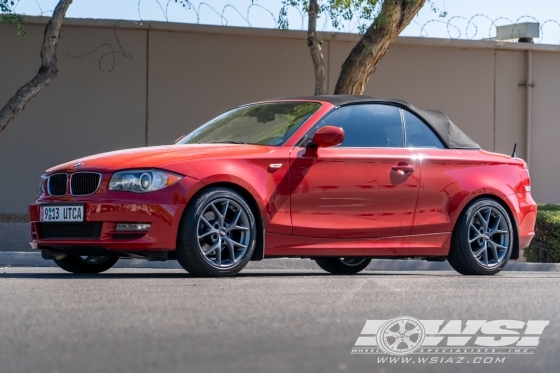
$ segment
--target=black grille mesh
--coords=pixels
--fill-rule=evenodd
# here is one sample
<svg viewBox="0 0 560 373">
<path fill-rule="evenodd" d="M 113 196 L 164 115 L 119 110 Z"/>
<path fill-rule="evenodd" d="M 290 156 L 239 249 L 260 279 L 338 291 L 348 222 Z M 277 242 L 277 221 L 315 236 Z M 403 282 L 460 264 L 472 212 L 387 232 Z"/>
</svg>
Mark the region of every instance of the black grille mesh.
<svg viewBox="0 0 560 373">
<path fill-rule="evenodd" d="M 130 240 L 142 238 L 142 237 L 146 235 L 143 233 L 141 234 L 114 234 L 112 235 L 113 239 L 120 240 Z"/>
<path fill-rule="evenodd" d="M 66 195 L 67 187 L 67 174 L 54 174 L 49 177 L 48 184 L 48 190 L 50 195 L 55 196 L 61 196 Z"/>
<path fill-rule="evenodd" d="M 102 222 L 94 222 L 92 223 L 39 223 L 39 235 L 41 239 L 100 239 L 102 228 Z"/>
<path fill-rule="evenodd" d="M 75 173 L 71 176 L 71 182 L 70 180 L 71 188 L 71 193 L 74 195 L 87 195 L 95 193 L 99 185 L 101 175 L 97 173 L 83 172 Z"/>
</svg>

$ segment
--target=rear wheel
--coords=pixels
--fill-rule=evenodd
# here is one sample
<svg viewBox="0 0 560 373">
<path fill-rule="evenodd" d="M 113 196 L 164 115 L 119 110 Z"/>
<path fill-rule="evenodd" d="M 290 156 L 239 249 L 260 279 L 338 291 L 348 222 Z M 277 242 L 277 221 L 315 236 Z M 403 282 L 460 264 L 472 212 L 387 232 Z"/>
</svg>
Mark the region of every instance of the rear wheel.
<svg viewBox="0 0 560 373">
<path fill-rule="evenodd" d="M 69 272 L 79 274 L 94 274 L 106 271 L 114 266 L 118 260 L 118 257 L 98 256 L 79 256 L 69 255 L 61 259 L 54 259 L 54 262 L 61 268 Z"/>
<path fill-rule="evenodd" d="M 318 266 L 324 270 L 333 274 L 355 274 L 365 269 L 370 263 L 372 259 L 360 257 L 348 257 L 346 258 L 319 258 L 315 259 Z"/>
<path fill-rule="evenodd" d="M 255 218 L 251 209 L 243 197 L 231 189 L 219 187 L 209 189 L 202 194 L 188 207 L 180 227 L 176 254 L 178 262 L 191 274 L 197 276 L 209 276 L 222 277 L 235 275 L 245 267 L 253 254 L 256 243 L 256 231 Z"/>
<path fill-rule="evenodd" d="M 514 242 L 512 222 L 507 212 L 497 201 L 489 199 L 480 199 L 473 202 L 463 213 L 459 219 L 454 230 L 448 260 L 452 267 L 458 272 L 465 275 L 493 275 L 501 271 L 507 263 L 511 255 Z"/>
</svg>

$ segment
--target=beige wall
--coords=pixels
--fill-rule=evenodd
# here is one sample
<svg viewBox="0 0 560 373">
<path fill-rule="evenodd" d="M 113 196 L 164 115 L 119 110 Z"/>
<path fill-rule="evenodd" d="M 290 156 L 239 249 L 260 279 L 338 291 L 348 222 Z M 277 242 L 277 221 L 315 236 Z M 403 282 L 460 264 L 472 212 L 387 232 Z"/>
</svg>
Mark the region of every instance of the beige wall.
<svg viewBox="0 0 560 373">
<path fill-rule="evenodd" d="M 33 199 L 41 173 L 50 166 L 93 153 L 129 147 L 169 143 L 227 109 L 240 104 L 275 97 L 309 94 L 313 92 L 313 72 L 303 32 L 157 23 L 136 24 L 129 22 L 99 21 L 68 19 L 65 24 L 59 51 L 59 76 L 22 111 L 0 138 L 0 172 L 4 179 L 0 186 L 0 213 L 22 213 Z M 556 158 L 560 134 L 558 123 L 560 116 L 560 48 L 551 46 L 419 38 L 399 38 L 379 65 L 366 88 L 366 94 L 404 99 L 418 106 L 442 110 L 486 150 L 510 153 L 514 143 L 518 142 L 518 155 L 525 156 L 526 90 L 518 85 L 526 79 L 526 48 L 533 49 L 533 118 L 531 171 L 535 199 L 540 202 L 560 202 L 560 190 L 555 187 L 560 177 L 560 165 Z M 39 65 L 39 52 L 45 19 L 29 18 L 26 37 L 17 36 L 12 27 L 0 26 L 0 105 L 6 102 L 17 89 L 34 75 Z M 356 40 L 356 35 L 325 34 L 324 52 L 328 70 L 329 89 L 332 93 L 342 63 Z M 108 42 L 117 53 L 106 55 L 99 66 L 101 56 L 111 50 Z M 114 55 L 116 65 L 111 72 L 100 71 L 109 69 Z M 115 32 L 126 55 L 120 54 Z"/>
</svg>

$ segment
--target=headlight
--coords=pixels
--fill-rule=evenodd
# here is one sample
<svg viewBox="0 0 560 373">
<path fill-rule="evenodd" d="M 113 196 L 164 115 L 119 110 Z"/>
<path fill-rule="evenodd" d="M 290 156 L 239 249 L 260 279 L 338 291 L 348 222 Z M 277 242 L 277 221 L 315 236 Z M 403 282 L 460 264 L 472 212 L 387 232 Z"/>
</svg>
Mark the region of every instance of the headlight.
<svg viewBox="0 0 560 373">
<path fill-rule="evenodd" d="M 38 194 L 39 196 L 45 193 L 46 189 L 47 179 L 48 181 L 48 176 L 45 174 L 44 173 L 41 177 L 41 178 L 38 190 Z"/>
<path fill-rule="evenodd" d="M 160 190 L 174 184 L 182 178 L 182 176 L 174 173 L 157 170 L 129 170 L 117 172 L 110 178 L 108 190 L 119 191 L 129 191 L 138 193 L 142 193 Z"/>
</svg>

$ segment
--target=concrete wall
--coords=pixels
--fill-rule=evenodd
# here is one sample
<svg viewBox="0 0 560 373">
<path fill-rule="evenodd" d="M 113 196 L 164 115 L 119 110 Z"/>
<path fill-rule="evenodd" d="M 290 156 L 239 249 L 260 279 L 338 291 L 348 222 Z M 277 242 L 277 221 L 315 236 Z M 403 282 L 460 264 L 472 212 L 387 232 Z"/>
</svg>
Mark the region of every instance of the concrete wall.
<svg viewBox="0 0 560 373">
<path fill-rule="evenodd" d="M 240 104 L 274 97 L 309 94 L 313 92 L 313 75 L 304 32 L 160 23 L 142 23 L 67 19 L 59 46 L 59 76 L 20 113 L 0 138 L 0 213 L 24 213 L 35 195 L 40 175 L 50 166 L 93 153 L 131 147 L 169 143 L 227 109 Z M 365 94 L 404 99 L 422 107 L 442 110 L 486 150 L 511 153 L 514 143 L 518 142 L 518 155 L 525 157 L 526 89 L 518 85 L 526 80 L 526 49 L 533 50 L 533 115 L 531 169 L 535 199 L 540 202 L 560 202 L 560 189 L 555 187 L 560 176 L 560 162 L 556 161 L 560 139 L 558 120 L 560 116 L 560 47 L 554 46 L 421 38 L 398 38 L 379 65 L 366 88 Z M 45 18 L 28 18 L 27 37 L 17 36 L 13 27 L 0 26 L 0 105 L 6 102 L 18 88 L 33 76 L 40 64 L 39 55 Z M 322 35 L 329 80 L 329 91 L 333 90 L 342 63 L 357 39 L 356 35 L 340 34 Z"/>
</svg>

